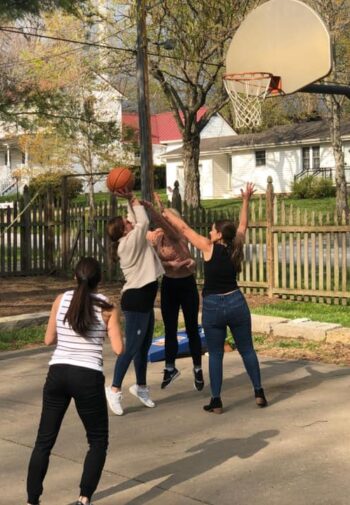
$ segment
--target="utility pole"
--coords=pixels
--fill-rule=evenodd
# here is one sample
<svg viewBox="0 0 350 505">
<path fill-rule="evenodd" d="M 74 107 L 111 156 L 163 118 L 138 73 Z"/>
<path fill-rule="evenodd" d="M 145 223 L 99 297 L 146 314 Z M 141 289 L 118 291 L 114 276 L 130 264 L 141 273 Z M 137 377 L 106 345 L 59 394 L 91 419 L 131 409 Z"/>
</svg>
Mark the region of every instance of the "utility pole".
<svg viewBox="0 0 350 505">
<path fill-rule="evenodd" d="M 149 94 L 148 64 L 147 49 L 146 18 L 146 11 L 145 0 L 137 0 L 137 45 L 136 68 L 139 122 L 140 140 L 141 179 L 141 190 L 142 198 L 149 201 L 153 200 L 154 185 L 153 164 L 150 117 Z"/>
</svg>

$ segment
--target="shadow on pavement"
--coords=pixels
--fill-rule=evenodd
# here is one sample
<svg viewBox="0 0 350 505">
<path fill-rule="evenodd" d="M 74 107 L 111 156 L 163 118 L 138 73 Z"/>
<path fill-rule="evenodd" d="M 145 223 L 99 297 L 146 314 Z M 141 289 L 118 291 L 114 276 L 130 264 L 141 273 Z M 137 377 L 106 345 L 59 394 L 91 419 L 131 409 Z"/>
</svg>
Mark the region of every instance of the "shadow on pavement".
<svg viewBox="0 0 350 505">
<path fill-rule="evenodd" d="M 137 475 L 127 481 L 99 492 L 94 495 L 94 502 L 151 481 L 164 477 L 164 481 L 160 484 L 154 486 L 142 494 L 128 502 L 128 505 L 141 505 L 149 502 L 175 486 L 181 483 L 194 478 L 208 471 L 235 456 L 243 459 L 248 458 L 264 448 L 268 445 L 267 439 L 274 437 L 279 434 L 279 430 L 265 430 L 257 433 L 249 437 L 243 438 L 208 439 L 202 443 L 188 449 L 185 453 L 191 453 L 181 459 L 156 468 Z"/>
</svg>

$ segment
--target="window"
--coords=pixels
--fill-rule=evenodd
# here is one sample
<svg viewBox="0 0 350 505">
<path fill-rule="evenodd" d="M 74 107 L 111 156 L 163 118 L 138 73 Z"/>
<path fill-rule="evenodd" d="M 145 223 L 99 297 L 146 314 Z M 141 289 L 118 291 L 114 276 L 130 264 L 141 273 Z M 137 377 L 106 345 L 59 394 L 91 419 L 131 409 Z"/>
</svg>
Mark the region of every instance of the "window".
<svg viewBox="0 0 350 505">
<path fill-rule="evenodd" d="M 312 151 L 313 165 L 313 169 L 316 170 L 320 168 L 320 147 L 318 146 L 313 146 Z"/>
<path fill-rule="evenodd" d="M 259 151 L 255 151 L 255 160 L 256 166 L 264 166 L 266 163 L 266 151 L 264 150 L 257 150 Z"/>
<path fill-rule="evenodd" d="M 308 147 L 303 147 L 302 150 L 302 155 L 303 171 L 308 171 L 310 168 L 310 148 Z"/>
<path fill-rule="evenodd" d="M 320 146 L 314 146 L 312 147 L 304 147 L 302 148 L 302 152 L 303 170 L 305 171 L 309 171 L 310 169 L 317 170 L 320 168 Z"/>
</svg>

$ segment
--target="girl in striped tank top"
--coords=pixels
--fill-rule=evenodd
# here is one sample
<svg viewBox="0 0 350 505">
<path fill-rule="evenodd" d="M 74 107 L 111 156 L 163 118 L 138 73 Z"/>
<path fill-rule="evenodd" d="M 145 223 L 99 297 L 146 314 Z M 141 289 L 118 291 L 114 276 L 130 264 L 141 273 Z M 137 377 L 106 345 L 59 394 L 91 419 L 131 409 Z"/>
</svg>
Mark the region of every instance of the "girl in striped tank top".
<svg viewBox="0 0 350 505">
<path fill-rule="evenodd" d="M 43 490 L 43 481 L 48 467 L 50 454 L 56 440 L 63 418 L 72 398 L 84 425 L 89 445 L 89 450 L 86 456 L 80 484 L 80 496 L 75 505 L 89 505 L 91 497 L 97 487 L 105 461 L 108 442 L 108 417 L 104 383 L 102 350 L 106 334 L 110 339 L 112 348 L 116 355 L 123 353 L 123 342 L 119 322 L 119 315 L 116 308 L 102 295 L 97 293 L 97 287 L 101 279 L 100 264 L 93 258 L 82 258 L 75 269 L 76 289 L 59 295 L 53 304 L 44 340 L 47 345 L 56 344 L 56 348 L 49 363 L 49 370 L 44 387 L 42 413 L 37 437 L 29 465 L 27 483 L 28 505 L 37 505 Z"/>
</svg>

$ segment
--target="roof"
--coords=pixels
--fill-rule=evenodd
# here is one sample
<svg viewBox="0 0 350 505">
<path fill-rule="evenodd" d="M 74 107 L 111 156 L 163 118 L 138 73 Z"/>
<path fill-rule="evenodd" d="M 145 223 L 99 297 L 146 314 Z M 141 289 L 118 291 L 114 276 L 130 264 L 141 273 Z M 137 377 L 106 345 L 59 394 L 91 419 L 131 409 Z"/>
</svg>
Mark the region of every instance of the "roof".
<svg viewBox="0 0 350 505">
<path fill-rule="evenodd" d="M 182 136 L 172 112 L 162 112 L 164 113 L 154 114 L 150 116 L 152 137 L 152 144 L 157 144 L 174 141 L 182 141 Z M 122 118 L 122 124 L 139 131 L 139 118 L 137 113 L 123 113 Z M 199 109 L 197 116 L 197 120 L 203 116 L 207 109 L 203 107 Z"/>
<path fill-rule="evenodd" d="M 217 138 L 206 138 L 201 141 L 200 149 L 202 154 L 211 152 L 241 150 L 262 147 L 272 147 L 282 145 L 290 145 L 304 143 L 330 142 L 330 130 L 328 121 L 323 120 L 321 121 L 310 121 L 301 123 L 285 125 L 279 125 L 259 133 L 243 134 L 232 136 Z M 350 136 L 350 119 L 341 121 L 341 136 Z M 165 157 L 175 157 L 182 153 L 182 147 L 171 151 Z"/>
</svg>

